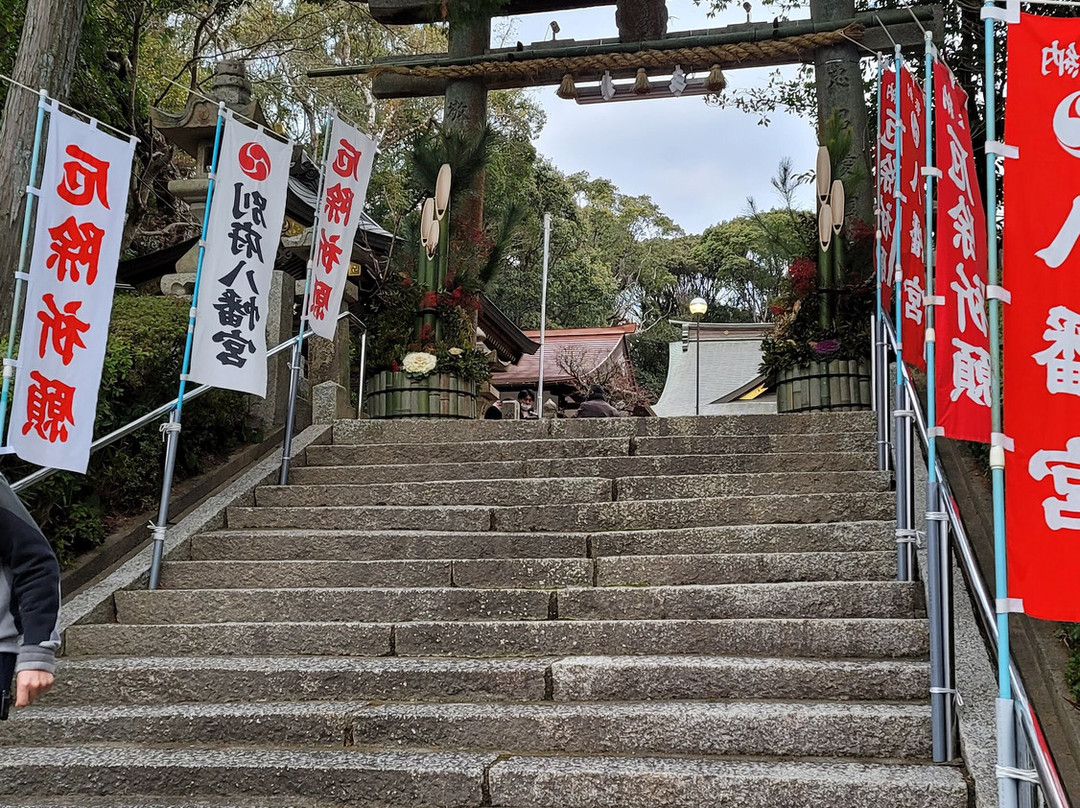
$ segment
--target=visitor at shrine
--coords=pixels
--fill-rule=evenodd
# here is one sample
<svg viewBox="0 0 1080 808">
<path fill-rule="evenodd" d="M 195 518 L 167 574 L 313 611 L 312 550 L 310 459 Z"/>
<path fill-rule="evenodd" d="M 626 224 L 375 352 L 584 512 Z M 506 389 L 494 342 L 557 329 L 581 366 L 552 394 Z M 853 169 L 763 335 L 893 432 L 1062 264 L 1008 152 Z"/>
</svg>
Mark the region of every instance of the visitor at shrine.
<svg viewBox="0 0 1080 808">
<path fill-rule="evenodd" d="M 528 390 L 521 390 L 518 394 L 517 398 L 519 409 L 521 419 L 536 419 L 538 416 L 534 404 L 534 398 L 532 392 Z"/>
<path fill-rule="evenodd" d="M 621 414 L 607 401 L 607 392 L 601 385 L 594 385 L 591 389 L 587 400 L 578 408 L 577 417 L 617 417 Z"/>
</svg>

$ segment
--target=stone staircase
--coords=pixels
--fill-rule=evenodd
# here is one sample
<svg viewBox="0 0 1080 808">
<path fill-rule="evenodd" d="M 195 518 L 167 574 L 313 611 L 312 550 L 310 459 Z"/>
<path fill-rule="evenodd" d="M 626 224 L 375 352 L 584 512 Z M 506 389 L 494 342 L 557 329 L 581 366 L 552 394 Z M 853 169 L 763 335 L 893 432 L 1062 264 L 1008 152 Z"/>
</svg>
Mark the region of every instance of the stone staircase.
<svg viewBox="0 0 1080 808">
<path fill-rule="evenodd" d="M 226 528 L 194 536 L 188 559 L 166 561 L 160 591 L 117 590 L 111 620 L 70 627 L 58 686 L 41 704 L 0 726 L 0 804 L 20 806 L 279 806 L 502 806 L 506 808 L 708 806 L 831 808 L 967 808 L 968 788 L 961 768 L 930 765 L 927 638 L 921 585 L 895 582 L 889 479 L 875 470 L 871 419 L 854 414 L 527 422 L 342 422 L 334 426 L 332 444 L 310 446 L 293 470 L 291 486 L 259 486 L 249 502 L 229 508 Z"/>
</svg>

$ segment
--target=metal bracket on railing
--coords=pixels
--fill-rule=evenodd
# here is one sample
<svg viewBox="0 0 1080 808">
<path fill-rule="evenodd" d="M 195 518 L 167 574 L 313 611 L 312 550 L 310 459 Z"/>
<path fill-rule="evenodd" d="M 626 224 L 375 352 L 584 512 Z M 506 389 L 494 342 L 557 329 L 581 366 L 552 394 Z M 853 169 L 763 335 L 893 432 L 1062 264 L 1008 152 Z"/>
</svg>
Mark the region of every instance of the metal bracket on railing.
<svg viewBox="0 0 1080 808">
<path fill-rule="evenodd" d="M 895 531 L 896 539 L 896 544 L 912 544 L 921 549 L 923 546 L 923 540 L 925 537 L 925 532 L 913 529 L 898 529 Z"/>
<path fill-rule="evenodd" d="M 995 770 L 996 777 L 999 779 L 1011 779 L 1041 785 L 1041 780 L 1036 769 L 1021 769 L 1012 767 L 996 765 Z"/>
</svg>

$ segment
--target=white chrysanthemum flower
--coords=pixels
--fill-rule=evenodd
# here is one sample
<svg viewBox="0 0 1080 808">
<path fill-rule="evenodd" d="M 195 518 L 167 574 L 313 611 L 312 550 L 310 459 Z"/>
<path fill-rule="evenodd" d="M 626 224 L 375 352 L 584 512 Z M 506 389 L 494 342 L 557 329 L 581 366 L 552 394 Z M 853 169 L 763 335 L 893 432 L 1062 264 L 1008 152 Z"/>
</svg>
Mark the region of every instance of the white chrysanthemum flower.
<svg viewBox="0 0 1080 808">
<path fill-rule="evenodd" d="M 425 352 L 412 352 L 405 355 L 402 365 L 406 373 L 425 374 L 431 373 L 435 368 L 437 364 L 437 359 L 433 354 Z"/>
<path fill-rule="evenodd" d="M 448 349 L 448 353 L 454 356 L 459 356 L 464 353 L 463 349 L 456 347 L 452 347 Z"/>
</svg>

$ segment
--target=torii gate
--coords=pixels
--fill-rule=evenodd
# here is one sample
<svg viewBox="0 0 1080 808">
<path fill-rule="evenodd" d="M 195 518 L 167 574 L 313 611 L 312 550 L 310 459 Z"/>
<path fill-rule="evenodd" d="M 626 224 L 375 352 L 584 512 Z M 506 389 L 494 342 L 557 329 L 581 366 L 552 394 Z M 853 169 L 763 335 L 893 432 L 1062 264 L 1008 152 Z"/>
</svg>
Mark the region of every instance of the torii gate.
<svg viewBox="0 0 1080 808">
<path fill-rule="evenodd" d="M 380 99 L 445 95 L 444 126 L 466 134 L 476 133 L 487 123 L 487 90 L 560 85 L 560 95 L 571 96 L 576 83 L 601 81 L 606 72 L 614 79 L 637 77 L 642 98 L 649 98 L 645 77 L 670 76 L 678 63 L 685 72 L 809 63 L 815 63 L 819 130 L 835 109 L 852 128 L 852 147 L 840 164 L 867 179 L 862 188 L 848 188 L 848 212 L 869 222 L 873 217 L 866 110 L 857 42 L 872 50 L 891 54 L 894 43 L 906 47 L 923 45 L 925 28 L 938 43 L 944 37 L 941 6 L 928 6 L 855 14 L 854 0 L 810 0 L 810 21 L 747 23 L 706 30 L 668 34 L 665 0 L 505 0 L 490 16 L 449 20 L 448 53 L 385 57 L 367 65 L 352 65 L 312 70 L 310 76 L 370 75 L 374 95 Z M 569 39 L 500 49 L 489 48 L 491 17 L 573 9 L 615 4 L 619 38 L 584 42 Z M 429 0 L 367 0 L 373 19 L 392 26 L 437 22 L 444 18 L 445 5 Z M 456 220 L 458 224 L 480 224 L 479 209 Z"/>
</svg>

